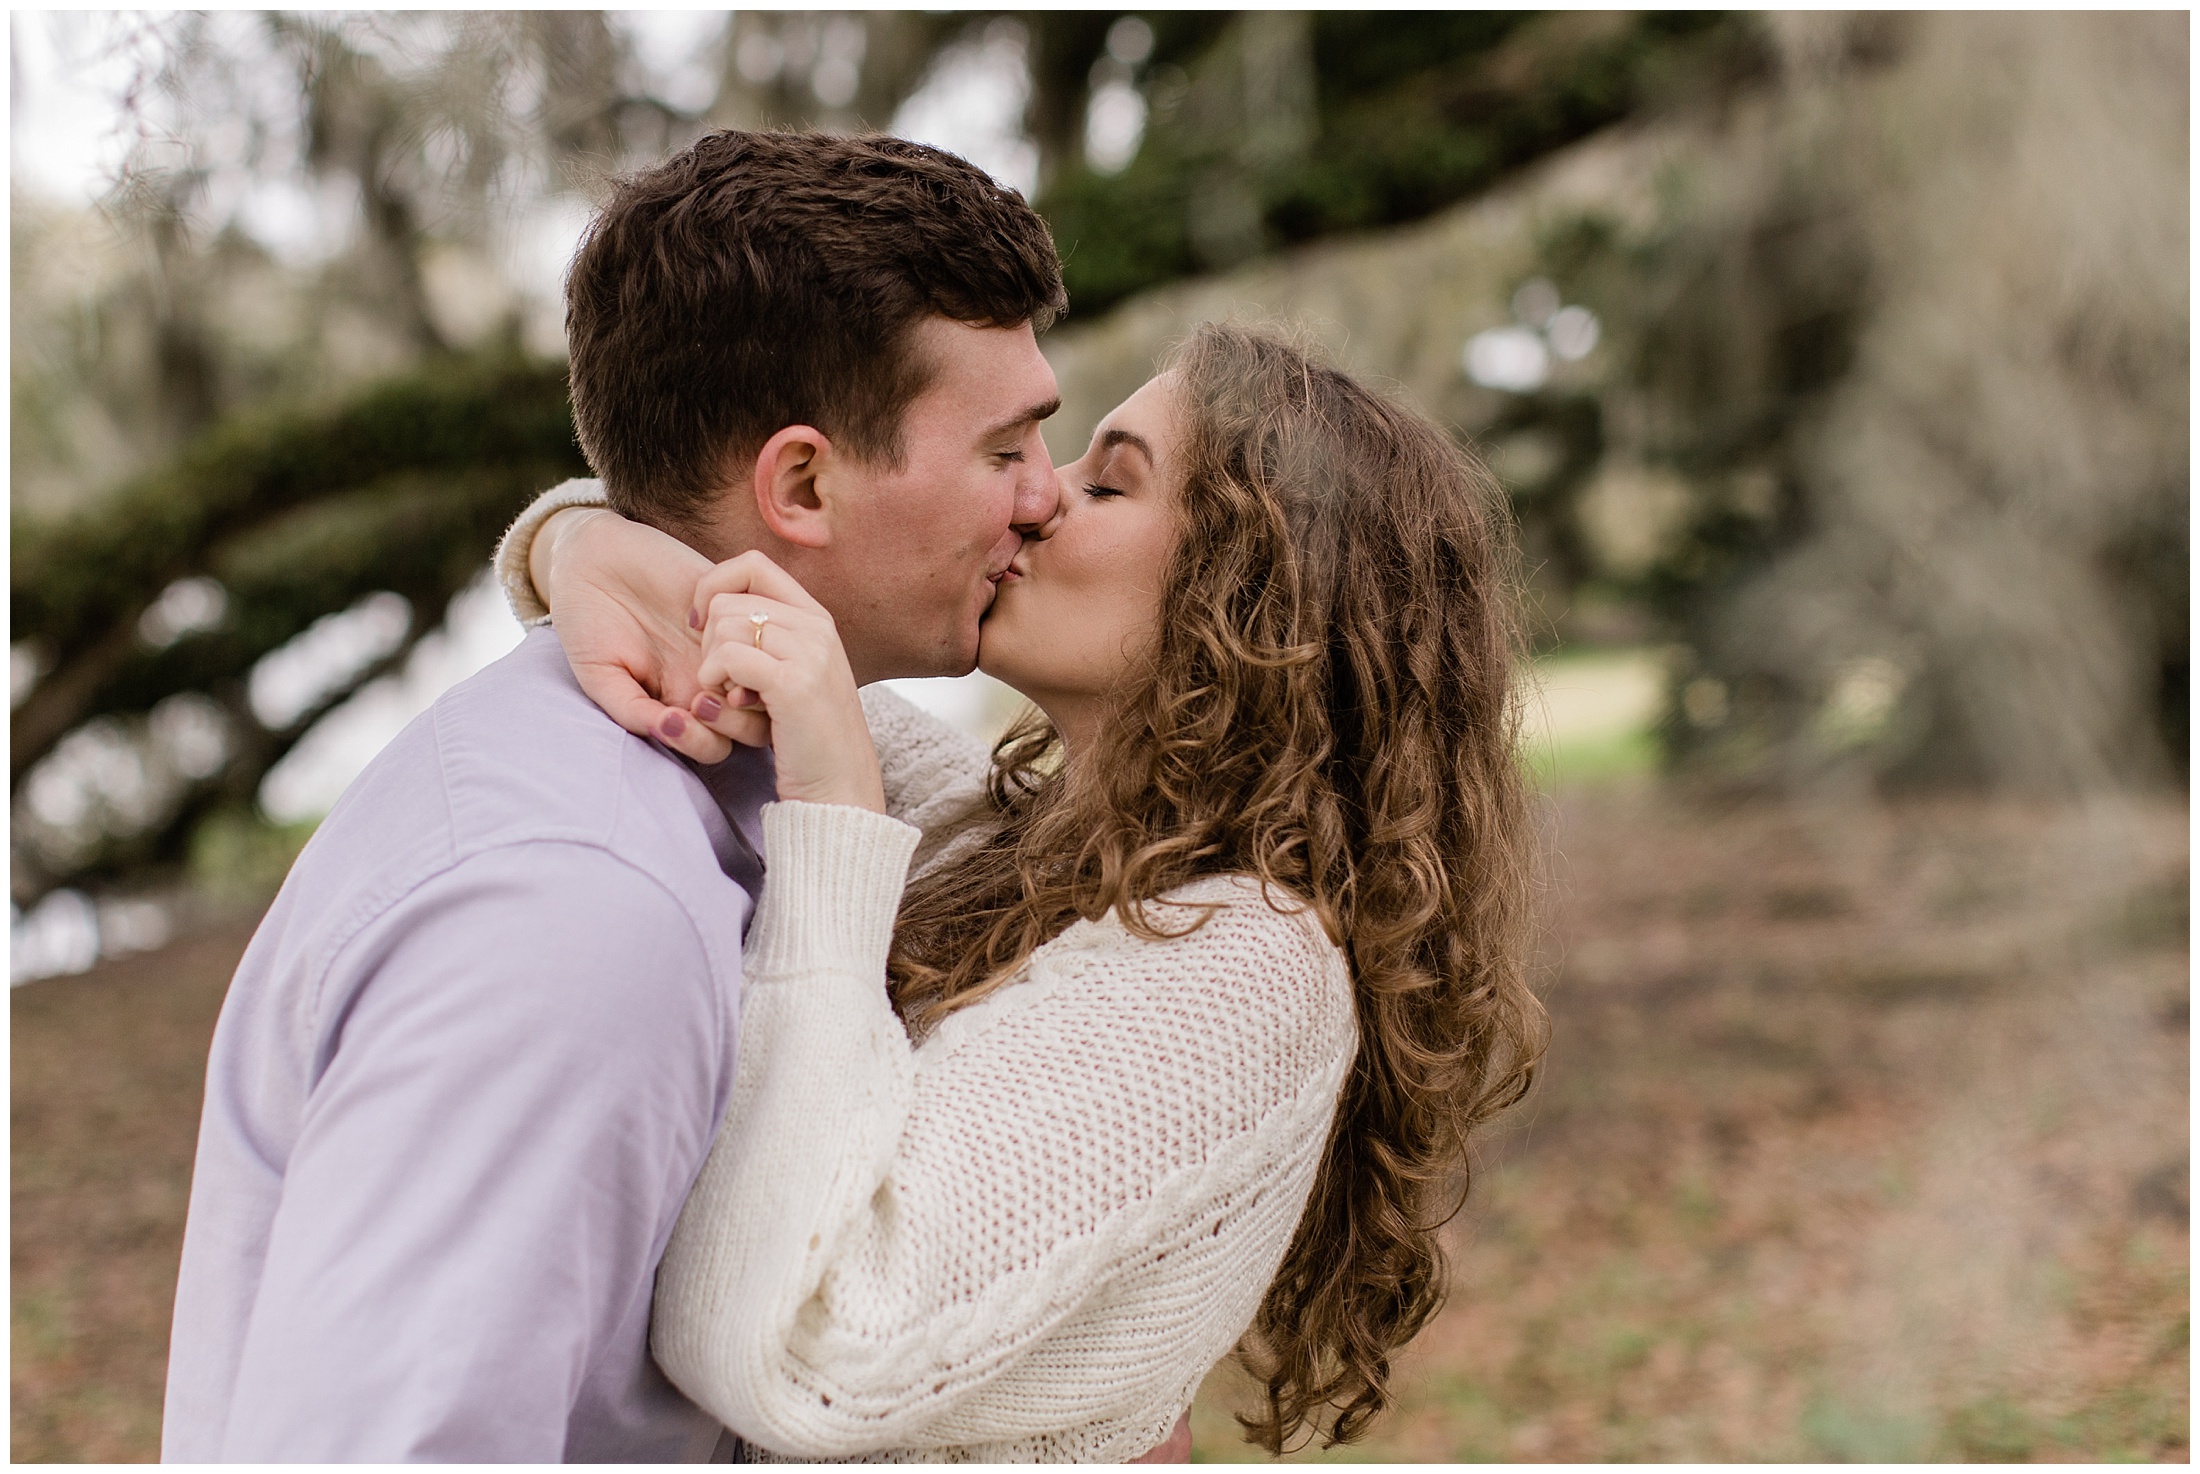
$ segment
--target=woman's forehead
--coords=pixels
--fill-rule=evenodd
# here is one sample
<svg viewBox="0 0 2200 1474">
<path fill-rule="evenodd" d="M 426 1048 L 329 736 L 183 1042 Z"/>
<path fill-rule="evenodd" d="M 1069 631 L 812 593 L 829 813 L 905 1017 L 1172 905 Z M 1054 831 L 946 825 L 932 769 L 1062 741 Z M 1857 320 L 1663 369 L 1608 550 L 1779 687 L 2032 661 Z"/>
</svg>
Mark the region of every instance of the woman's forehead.
<svg viewBox="0 0 2200 1474">
<path fill-rule="evenodd" d="M 1152 457 L 1160 458 L 1173 440 L 1177 416 L 1177 385 L 1173 372 L 1165 372 L 1149 380 L 1105 417 L 1094 432 L 1094 449 L 1101 449 L 1116 443 L 1136 443 Z"/>
</svg>

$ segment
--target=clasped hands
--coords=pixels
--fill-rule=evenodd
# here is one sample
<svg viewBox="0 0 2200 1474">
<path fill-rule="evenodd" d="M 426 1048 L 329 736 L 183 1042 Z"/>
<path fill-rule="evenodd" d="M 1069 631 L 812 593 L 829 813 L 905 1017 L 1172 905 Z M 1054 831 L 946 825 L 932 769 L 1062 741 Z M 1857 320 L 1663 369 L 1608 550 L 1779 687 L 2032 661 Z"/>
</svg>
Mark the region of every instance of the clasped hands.
<svg viewBox="0 0 2200 1474">
<path fill-rule="evenodd" d="M 792 576 L 759 551 L 749 551 L 716 565 L 668 534 L 599 509 L 568 509 L 550 520 L 535 541 L 529 564 L 581 689 L 626 730 L 660 742 L 702 764 L 722 762 L 736 743 L 773 749 L 778 796 L 785 800 L 885 809 L 878 763 L 849 663 L 831 616 Z"/>
</svg>

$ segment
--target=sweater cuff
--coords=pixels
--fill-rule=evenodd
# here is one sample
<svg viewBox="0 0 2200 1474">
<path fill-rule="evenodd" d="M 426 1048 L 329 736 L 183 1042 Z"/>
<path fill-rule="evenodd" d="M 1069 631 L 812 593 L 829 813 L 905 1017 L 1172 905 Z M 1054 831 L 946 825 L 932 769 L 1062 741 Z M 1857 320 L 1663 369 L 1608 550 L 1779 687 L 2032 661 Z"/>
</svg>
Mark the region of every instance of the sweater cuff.
<svg viewBox="0 0 2200 1474">
<path fill-rule="evenodd" d="M 799 802 L 777 802 L 762 808 L 766 878 L 755 921 L 749 933 L 745 968 L 752 982 L 825 969 L 883 982 L 893 929 L 913 850 L 922 834 L 917 828 L 863 808 Z"/>
<path fill-rule="evenodd" d="M 500 540 L 494 561 L 499 581 L 512 611 L 523 626 L 531 627 L 549 620 L 550 612 L 532 582 L 530 563 L 532 544 L 545 523 L 558 512 L 573 507 L 608 507 L 608 502 L 601 480 L 574 477 L 538 496 L 518 517 Z"/>
</svg>

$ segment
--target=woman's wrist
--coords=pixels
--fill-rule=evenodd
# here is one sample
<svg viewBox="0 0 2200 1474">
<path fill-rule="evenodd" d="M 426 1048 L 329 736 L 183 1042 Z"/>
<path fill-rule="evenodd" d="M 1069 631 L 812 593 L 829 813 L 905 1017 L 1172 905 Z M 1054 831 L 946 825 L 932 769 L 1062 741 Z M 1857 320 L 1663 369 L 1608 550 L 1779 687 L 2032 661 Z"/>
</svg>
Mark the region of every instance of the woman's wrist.
<svg viewBox="0 0 2200 1474">
<path fill-rule="evenodd" d="M 571 541 L 588 521 L 618 516 L 606 508 L 598 506 L 574 506 L 560 509 L 549 517 L 537 532 L 529 549 L 529 574 L 538 598 L 546 609 L 556 612 L 552 597 L 554 569 L 559 565 L 561 548 L 569 549 Z"/>
<path fill-rule="evenodd" d="M 777 797 L 782 801 L 861 809 L 883 816 L 887 812 L 881 771 L 860 703 L 851 689 L 842 721 L 808 719 L 793 735 L 802 745 L 799 763 L 786 758 L 775 739 Z"/>
<path fill-rule="evenodd" d="M 921 833 L 909 825 L 854 806 L 785 801 L 766 805 L 762 812 L 766 874 L 764 893 L 746 948 L 752 976 L 800 976 L 821 967 L 869 982 L 882 976 L 909 861 Z"/>
<path fill-rule="evenodd" d="M 496 575 L 515 618 L 528 627 L 544 622 L 550 616 L 531 575 L 531 563 L 537 547 L 537 539 L 547 523 L 560 512 L 573 507 L 603 507 L 607 504 L 600 481 L 575 477 L 538 495 L 514 520 L 500 540 L 494 558 Z"/>
<path fill-rule="evenodd" d="M 781 784 L 777 800 L 784 802 L 859 809 L 883 816 L 887 813 L 883 786 L 874 763 L 866 781 L 862 772 L 810 785 Z"/>
</svg>

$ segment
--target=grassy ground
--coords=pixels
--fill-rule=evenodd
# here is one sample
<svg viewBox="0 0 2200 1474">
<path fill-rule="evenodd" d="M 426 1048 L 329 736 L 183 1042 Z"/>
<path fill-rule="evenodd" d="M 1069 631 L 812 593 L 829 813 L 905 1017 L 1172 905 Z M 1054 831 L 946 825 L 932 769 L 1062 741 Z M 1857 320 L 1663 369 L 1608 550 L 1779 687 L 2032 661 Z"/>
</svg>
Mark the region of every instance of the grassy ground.
<svg viewBox="0 0 2200 1474">
<path fill-rule="evenodd" d="M 2187 842 L 2183 802 L 2092 813 L 2000 803 L 1712 805 L 1625 786 L 1562 788 L 1549 807 L 1556 863 L 1546 973 L 1558 1040 L 1532 1106 L 1490 1150 L 1456 1243 L 1457 1288 L 1447 1312 L 1402 1358 L 1398 1405 L 1364 1444 L 1329 1457 L 1428 1459 L 2184 1458 L 2187 1438 Z M 13 1456 L 20 1461 L 152 1459 L 170 1304 L 206 1040 L 244 933 L 238 931 L 13 993 Z M 1222 1370 L 1194 1413 L 1199 1458 L 1242 1458 L 1227 1409 L 1246 1390 Z"/>
</svg>

